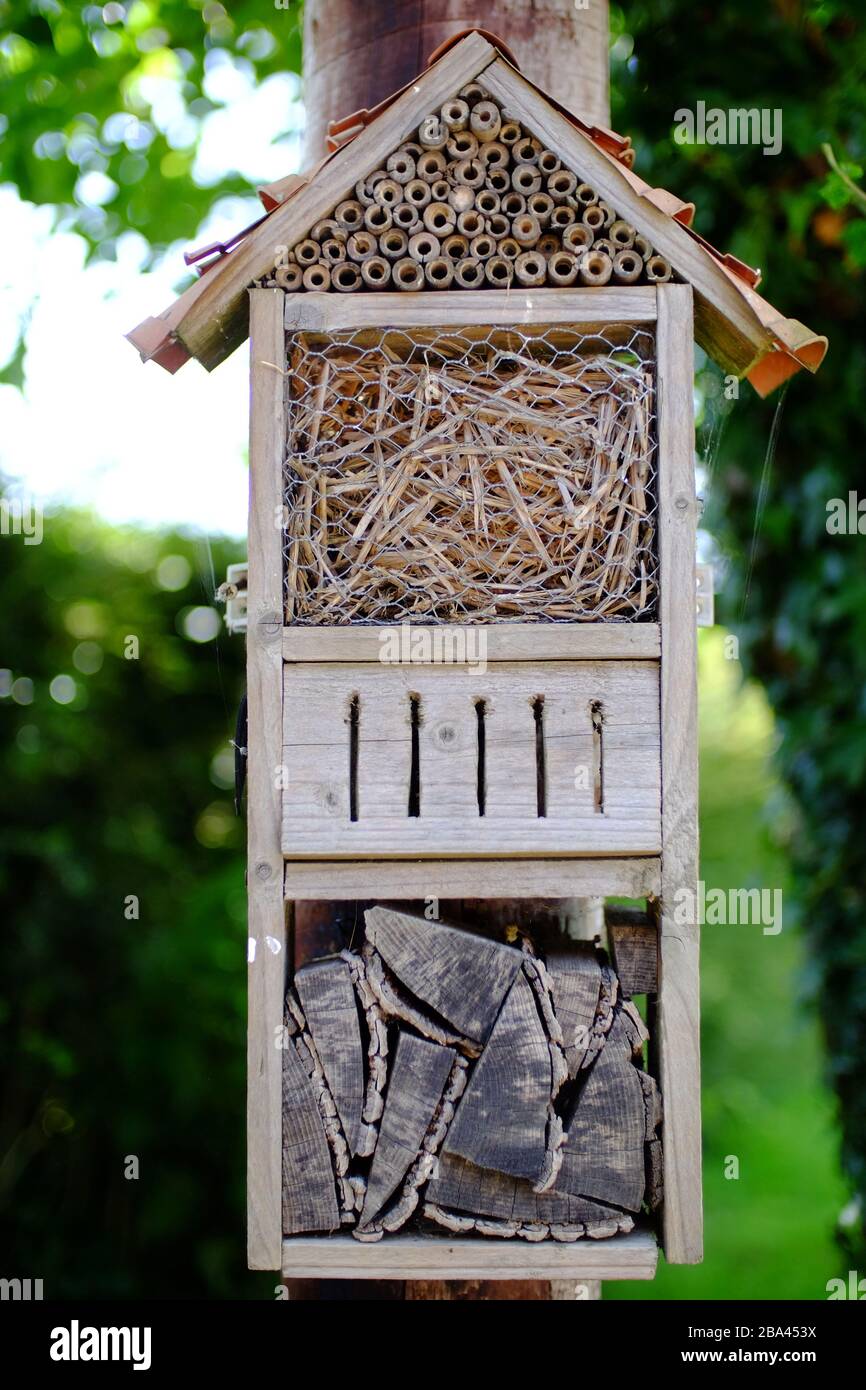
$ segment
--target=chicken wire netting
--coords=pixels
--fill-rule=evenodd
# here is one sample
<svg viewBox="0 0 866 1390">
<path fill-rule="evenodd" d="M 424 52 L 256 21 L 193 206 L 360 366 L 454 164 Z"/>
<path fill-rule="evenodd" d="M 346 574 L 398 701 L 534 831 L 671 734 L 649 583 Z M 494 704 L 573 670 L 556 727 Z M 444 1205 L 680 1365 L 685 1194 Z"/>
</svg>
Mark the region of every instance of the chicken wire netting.
<svg viewBox="0 0 866 1390">
<path fill-rule="evenodd" d="M 655 619 L 658 587 L 653 335 L 645 329 L 614 325 L 588 334 L 568 329 L 361 330 L 329 336 L 301 332 L 288 341 L 288 434 L 283 515 L 287 622 L 298 625 L 534 621 L 649 621 Z"/>
</svg>

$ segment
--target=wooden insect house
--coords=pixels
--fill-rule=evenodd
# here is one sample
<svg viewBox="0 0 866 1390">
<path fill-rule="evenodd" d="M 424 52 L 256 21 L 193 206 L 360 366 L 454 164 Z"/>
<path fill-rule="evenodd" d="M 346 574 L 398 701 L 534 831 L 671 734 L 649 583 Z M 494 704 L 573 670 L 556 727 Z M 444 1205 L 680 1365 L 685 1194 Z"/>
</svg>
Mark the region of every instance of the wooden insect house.
<svg viewBox="0 0 866 1390">
<path fill-rule="evenodd" d="M 312 173 L 262 190 L 267 215 L 232 246 L 215 248 L 199 281 L 168 312 L 129 335 L 144 355 L 173 371 L 191 355 L 211 369 L 250 333 L 251 421 L 248 588 L 249 1265 L 293 1275 L 361 1277 L 652 1278 L 660 1240 L 671 1263 L 701 1259 L 698 925 L 673 911 L 698 878 L 693 341 L 764 394 L 802 366 L 815 371 L 826 345 L 756 295 L 756 274 L 690 231 L 691 208 L 633 174 L 629 141 L 585 124 L 528 83 L 505 54 L 474 32 L 450 47 L 403 92 L 337 128 L 330 156 Z M 350 927 L 340 949 L 303 963 L 292 954 L 293 923 L 310 904 L 342 904 Z M 580 941 L 554 927 L 556 902 L 607 900 L 600 932 Z"/>
</svg>

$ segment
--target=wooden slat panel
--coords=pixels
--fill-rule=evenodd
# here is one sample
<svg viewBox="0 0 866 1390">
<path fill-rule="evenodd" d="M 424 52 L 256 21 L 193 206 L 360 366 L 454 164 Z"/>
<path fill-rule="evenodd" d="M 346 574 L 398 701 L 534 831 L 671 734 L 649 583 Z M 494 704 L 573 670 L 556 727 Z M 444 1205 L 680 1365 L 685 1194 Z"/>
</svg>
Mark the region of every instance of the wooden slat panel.
<svg viewBox="0 0 866 1390">
<path fill-rule="evenodd" d="M 454 680 L 426 686 L 420 709 L 419 749 L 421 774 L 420 789 L 420 804 L 423 817 L 456 817 L 475 820 L 478 814 L 478 730 L 476 709 L 473 697 L 473 678 L 466 668 L 454 668 Z"/>
<path fill-rule="evenodd" d="M 486 651 L 486 662 L 508 661 L 656 659 L 660 656 L 660 635 L 657 623 L 514 623 L 504 623 L 475 628 L 469 652 Z M 382 634 L 394 630 L 388 627 L 358 627 L 346 626 L 308 627 L 290 626 L 283 629 L 283 658 L 288 662 L 380 662 L 383 648 Z M 432 643 L 439 629 L 411 623 L 412 638 L 420 632 Z M 479 649 L 478 640 L 483 640 L 485 647 Z"/>
<path fill-rule="evenodd" d="M 357 672 L 352 689 L 358 693 L 359 707 L 358 805 L 359 825 L 381 817 L 387 821 L 402 822 L 408 815 L 411 760 L 411 741 L 410 698 L 414 688 L 408 672 L 397 671 L 398 679 L 389 682 L 378 679 L 379 671 L 374 668 L 373 679 L 363 668 Z"/>
<path fill-rule="evenodd" d="M 361 1245 L 350 1236 L 298 1237 L 283 1242 L 283 1273 L 285 1277 L 397 1279 L 478 1278 L 501 1280 L 544 1278 L 597 1279 L 653 1279 L 657 1263 L 657 1248 L 652 1232 L 642 1230 L 600 1241 L 583 1240 L 570 1244 L 464 1237 L 453 1240 L 439 1236 L 393 1234 L 377 1244 Z"/>
<path fill-rule="evenodd" d="M 276 772 L 281 760 L 283 665 L 281 657 L 282 605 L 281 533 L 273 524 L 281 499 L 282 459 L 285 439 L 284 376 L 271 365 L 283 361 L 285 348 L 280 292 L 259 289 L 251 294 L 251 385 L 249 545 L 247 675 L 249 742 L 247 796 L 249 966 L 248 971 L 248 1081 L 247 1104 L 248 1146 L 248 1264 L 253 1269 L 279 1269 L 282 1234 L 281 1209 L 281 1054 L 273 1042 L 282 1024 L 286 961 L 286 936 L 280 832 L 281 799 Z"/>
<path fill-rule="evenodd" d="M 695 540 L 697 509 L 695 498 L 691 289 L 687 286 L 659 286 L 658 357 L 659 387 L 659 500 L 662 655 L 661 678 L 663 843 L 659 1005 L 657 1031 L 661 1087 L 665 1102 L 664 1141 L 665 1194 L 663 1228 L 666 1258 L 673 1263 L 696 1263 L 702 1258 L 699 981 L 699 931 L 697 923 L 672 920 L 676 893 L 684 889 L 695 895 L 698 872 L 698 821 Z"/>
<path fill-rule="evenodd" d="M 655 663 L 618 661 L 593 663 L 502 663 L 478 675 L 446 667 L 296 664 L 285 667 L 286 741 L 284 755 L 290 788 L 305 788 L 306 800 L 286 797 L 283 846 L 287 858 L 330 858 L 620 854 L 656 854 L 660 848 L 658 667 Z M 373 728 L 377 769 L 355 823 L 335 814 L 318 769 L 327 764 L 328 749 L 347 738 L 341 719 L 337 728 L 319 714 L 326 702 L 359 692 L 362 722 Z M 420 741 L 421 816 L 408 817 L 408 692 L 418 693 L 422 709 L 465 711 L 465 723 L 455 737 L 454 774 L 467 778 L 462 792 L 449 791 L 436 769 L 432 774 L 437 796 L 449 796 L 446 814 L 428 805 L 424 788 L 435 755 L 428 744 L 438 726 L 432 720 Z M 599 699 L 604 709 L 604 813 L 598 811 L 571 758 L 585 747 L 589 705 Z M 535 725 L 531 702 L 542 693 L 557 716 L 552 720 L 552 756 L 554 799 L 545 817 L 537 815 Z M 479 817 L 476 798 L 477 776 L 471 755 L 477 727 L 474 699 L 486 700 L 486 814 Z M 566 719 L 576 732 L 566 736 Z"/>
<path fill-rule="evenodd" d="M 441 899 L 500 898 L 505 894 L 514 899 L 593 897 L 608 895 L 634 899 L 656 896 L 660 891 L 660 862 L 658 858 L 508 859 L 506 879 L 502 863 L 495 860 L 438 860 L 353 862 L 339 861 L 286 862 L 285 871 L 286 897 L 298 901 L 357 901 L 376 896 L 388 900 L 420 900 L 432 895 Z"/>
</svg>

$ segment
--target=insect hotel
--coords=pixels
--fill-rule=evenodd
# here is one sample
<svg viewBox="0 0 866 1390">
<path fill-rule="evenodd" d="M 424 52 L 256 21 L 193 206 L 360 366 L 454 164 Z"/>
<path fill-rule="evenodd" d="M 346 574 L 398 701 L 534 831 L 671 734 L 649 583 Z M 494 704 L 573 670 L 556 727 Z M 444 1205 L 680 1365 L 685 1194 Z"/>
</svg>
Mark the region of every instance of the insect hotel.
<svg viewBox="0 0 866 1390">
<path fill-rule="evenodd" d="M 674 917 L 675 898 L 698 880 L 693 341 L 764 395 L 801 367 L 816 370 L 827 345 L 756 295 L 757 274 L 691 231 L 692 208 L 634 175 L 629 141 L 574 117 L 523 78 L 507 53 L 474 32 L 445 50 L 407 89 L 334 129 L 330 156 L 315 170 L 261 190 L 267 216 L 228 247 L 213 247 L 197 285 L 129 336 L 144 356 L 173 371 L 192 355 L 211 369 L 250 333 L 251 420 L 248 582 L 249 1265 L 293 1275 L 377 1278 L 652 1278 L 659 1243 L 673 1264 L 702 1258 L 698 926 Z M 293 925 L 311 905 L 331 904 L 347 926 L 335 950 L 304 961 L 293 948 Z M 598 931 L 576 940 L 559 925 L 572 900 L 605 900 Z"/>
</svg>

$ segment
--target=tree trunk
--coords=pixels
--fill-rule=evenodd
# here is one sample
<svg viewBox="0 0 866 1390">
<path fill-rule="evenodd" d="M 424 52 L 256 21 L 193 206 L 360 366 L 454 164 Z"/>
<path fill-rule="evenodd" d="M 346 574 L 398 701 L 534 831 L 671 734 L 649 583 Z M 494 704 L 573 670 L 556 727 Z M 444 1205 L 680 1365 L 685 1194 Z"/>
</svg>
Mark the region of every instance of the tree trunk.
<svg viewBox="0 0 866 1390">
<path fill-rule="evenodd" d="M 487 0 L 483 5 L 469 0 L 306 0 L 304 39 L 305 164 L 310 165 L 323 155 L 328 122 L 363 108 L 370 108 L 415 78 L 426 65 L 428 57 L 442 42 L 464 29 L 480 26 L 501 38 L 511 48 L 525 76 L 591 124 L 609 124 L 608 0 L 589 0 L 584 9 L 574 0 Z"/>
<path fill-rule="evenodd" d="M 429 55 L 444 41 L 464 29 L 481 26 L 502 39 L 512 51 L 525 75 L 590 123 L 605 125 L 609 123 L 608 0 L 590 0 L 585 10 L 574 0 L 489 0 L 484 6 L 465 0 L 306 0 L 304 41 L 305 163 L 309 166 L 323 155 L 328 122 L 362 108 L 369 108 L 413 79 L 425 66 Z M 287 1283 L 291 1299 L 474 1300 L 501 1297 L 526 1300 L 599 1297 L 597 1283 L 573 1294 L 565 1281 L 520 1281 L 503 1284 L 478 1281 L 426 1281 L 413 1285 L 390 1281 L 291 1281 Z M 340 948 L 363 933 L 363 904 L 316 904 L 298 904 L 295 911 L 294 966 Z M 532 903 L 539 920 L 554 917 L 569 936 L 590 937 L 604 928 L 600 905 L 592 899 L 571 902 Z M 466 921 L 507 922 L 526 910 L 527 904 L 504 901 L 441 904 L 443 917 L 457 916 Z"/>
</svg>

